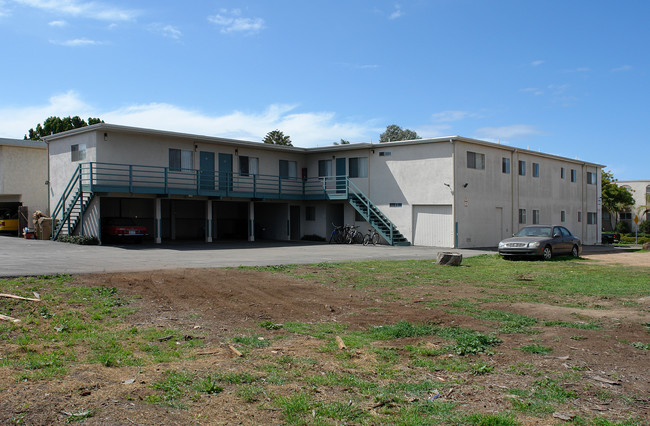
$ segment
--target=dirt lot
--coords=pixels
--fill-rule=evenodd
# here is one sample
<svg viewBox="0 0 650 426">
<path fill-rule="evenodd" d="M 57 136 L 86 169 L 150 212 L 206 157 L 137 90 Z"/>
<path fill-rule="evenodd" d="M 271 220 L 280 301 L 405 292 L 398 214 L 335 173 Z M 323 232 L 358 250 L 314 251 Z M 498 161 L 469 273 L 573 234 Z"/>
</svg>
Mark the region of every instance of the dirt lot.
<svg viewBox="0 0 650 426">
<path fill-rule="evenodd" d="M 387 297 L 385 288 L 343 288 L 334 284 L 265 271 L 226 269 L 184 269 L 141 273 L 84 275 L 76 278 L 77 285 L 114 287 L 124 294 L 136 297 L 137 313 L 127 318 L 130 326 L 181 330 L 179 334 L 202 339 L 204 346 L 195 349 L 193 356 L 181 361 L 133 367 L 110 368 L 95 364 L 74 364 L 64 378 L 15 384 L 12 371 L 5 367 L 0 368 L 0 423 L 55 424 L 68 422 L 68 414 L 94 409 L 94 415 L 84 420 L 84 424 L 268 424 L 285 422 L 280 409 L 270 402 L 269 394 L 284 395 L 306 392 L 317 401 L 348 400 L 346 387 L 301 382 L 300 377 L 347 372 L 372 379 L 378 355 L 368 350 L 351 350 L 345 363 L 334 353 L 321 350 L 324 340 L 301 334 L 288 335 L 284 330 L 260 330 L 259 323 L 266 320 L 281 324 L 293 321 L 341 323 L 353 330 L 365 330 L 370 326 L 407 321 L 415 323 L 428 322 L 490 332 L 485 321 L 443 309 L 456 299 L 461 301 L 478 292 L 473 285 L 442 287 L 414 286 L 397 288 Z M 450 369 L 425 369 L 415 372 L 402 362 L 392 363 L 392 369 L 436 383 L 442 391 L 435 403 L 453 402 L 469 413 L 493 413 L 509 411 L 518 397 L 507 390 L 530 388 L 533 381 L 550 377 L 551 372 L 558 372 L 561 386 L 580 395 L 559 405 L 557 416 L 611 419 L 650 418 L 649 352 L 636 349 L 628 343 L 647 339 L 650 320 L 650 298 L 645 297 L 629 307 L 600 300 L 598 309 L 580 309 L 533 303 L 491 303 L 488 308 L 535 316 L 539 320 L 600 322 L 604 328 L 596 330 L 538 326 L 539 334 L 504 334 L 493 355 L 473 355 L 473 361 L 483 360 L 497 373 L 481 375 Z M 224 392 L 203 396 L 187 410 L 146 403 L 146 396 L 156 392 L 150 387 L 166 371 L 176 369 L 198 373 L 254 371 L 263 376 L 265 394 L 256 400 L 243 402 L 237 384 L 223 384 Z M 271 341 L 270 346 L 250 349 L 242 358 L 235 356 L 228 346 L 233 336 L 251 334 L 253 330 Z M 392 404 L 370 398 L 354 402 L 358 409 L 370 414 L 369 423 L 382 422 L 381 412 Z M 409 344 L 435 348 L 445 343 L 435 336 L 375 344 L 391 350 Z M 613 258 L 609 255 L 594 255 L 589 258 L 602 262 L 648 265 L 648 253 Z M 288 374 L 298 372 L 288 382 L 272 381 L 264 366 L 279 361 Z M 523 414 L 516 417 L 522 424 L 551 424 L 564 422 L 550 413 L 540 416 Z M 516 348 L 532 344 L 553 346 L 549 355 L 526 353 Z M 320 270 L 305 265 L 299 272 L 304 276 L 318 276 Z M 426 302 L 435 299 L 446 301 L 438 308 Z M 459 356 L 445 355 L 452 361 Z"/>
<path fill-rule="evenodd" d="M 650 266 L 650 252 L 631 252 L 629 253 L 614 253 L 592 254 L 583 257 L 590 259 L 607 264 L 618 264 L 630 266 L 644 266 L 646 267 Z"/>
</svg>

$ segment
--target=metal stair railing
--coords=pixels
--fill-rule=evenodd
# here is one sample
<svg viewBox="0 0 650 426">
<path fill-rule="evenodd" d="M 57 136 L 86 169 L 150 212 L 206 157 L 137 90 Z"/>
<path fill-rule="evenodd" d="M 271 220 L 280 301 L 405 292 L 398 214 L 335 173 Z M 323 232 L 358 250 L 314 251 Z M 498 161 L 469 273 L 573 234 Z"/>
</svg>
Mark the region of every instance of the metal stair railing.
<svg viewBox="0 0 650 426">
<path fill-rule="evenodd" d="M 79 164 L 52 213 L 54 227 L 51 239 L 56 240 L 67 224 L 67 233 L 71 234 L 79 223 L 85 209 L 93 198 L 93 194 L 91 192 L 88 198 L 84 199 L 83 182 L 83 164 Z"/>
<path fill-rule="evenodd" d="M 373 202 L 347 177 L 348 198 L 351 204 L 377 232 L 385 238 L 390 245 L 395 245 L 395 240 L 398 236 L 405 239 L 397 229 L 393 222 L 389 220 Z M 357 206 L 357 203 L 352 201 L 358 201 L 362 206 Z"/>
</svg>

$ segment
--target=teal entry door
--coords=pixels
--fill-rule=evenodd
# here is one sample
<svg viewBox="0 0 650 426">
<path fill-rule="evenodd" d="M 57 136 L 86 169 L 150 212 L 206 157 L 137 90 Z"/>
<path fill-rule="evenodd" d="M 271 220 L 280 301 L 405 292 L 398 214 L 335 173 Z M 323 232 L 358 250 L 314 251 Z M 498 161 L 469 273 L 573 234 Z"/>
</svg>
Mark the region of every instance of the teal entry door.
<svg viewBox="0 0 650 426">
<path fill-rule="evenodd" d="M 213 152 L 207 152 L 201 151 L 200 154 L 200 189 L 214 190 L 215 186 L 215 157 Z"/>
<path fill-rule="evenodd" d="M 336 193 L 344 193 L 346 186 L 346 158 L 336 158 Z"/>
<path fill-rule="evenodd" d="M 219 169 L 219 190 L 228 191 L 232 191 L 233 182 L 232 177 L 233 165 L 232 154 L 218 153 Z"/>
</svg>

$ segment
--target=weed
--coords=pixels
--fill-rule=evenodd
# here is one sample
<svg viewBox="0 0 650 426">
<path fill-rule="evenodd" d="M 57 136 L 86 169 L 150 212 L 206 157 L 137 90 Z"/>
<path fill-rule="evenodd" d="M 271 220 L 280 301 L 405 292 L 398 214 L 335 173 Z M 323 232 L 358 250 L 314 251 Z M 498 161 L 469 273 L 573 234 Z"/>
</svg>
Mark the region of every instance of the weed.
<svg viewBox="0 0 650 426">
<path fill-rule="evenodd" d="M 634 342 L 630 345 L 638 349 L 643 350 L 650 350 L 650 344 L 645 344 L 641 342 Z"/>
<path fill-rule="evenodd" d="M 533 345 L 526 345 L 519 348 L 522 352 L 533 354 L 538 354 L 545 355 L 551 352 L 552 352 L 552 348 L 536 344 L 531 344 Z"/>
<path fill-rule="evenodd" d="M 260 336 L 237 336 L 232 339 L 235 343 L 253 348 L 261 348 L 270 346 L 270 341 Z"/>
<path fill-rule="evenodd" d="M 481 414 L 477 413 L 466 416 L 462 420 L 462 424 L 470 426 L 517 426 L 521 424 L 511 415 L 495 414 Z"/>
<path fill-rule="evenodd" d="M 253 385 L 248 385 L 242 386 L 237 390 L 237 395 L 245 402 L 250 403 L 255 402 L 260 400 L 264 394 L 264 390 L 261 386 Z"/>
<path fill-rule="evenodd" d="M 210 376 L 208 376 L 203 379 L 197 383 L 196 382 L 195 388 L 197 391 L 209 394 L 215 394 L 219 393 L 223 391 L 223 387 L 217 385 L 217 381 Z"/>
<path fill-rule="evenodd" d="M 277 330 L 282 328 L 284 326 L 281 324 L 277 324 L 272 321 L 268 320 L 269 321 L 265 321 L 258 323 L 259 326 L 268 330 Z"/>
<path fill-rule="evenodd" d="M 598 323 L 592 322 L 588 323 L 580 322 L 553 321 L 552 321 L 545 321 L 543 326 L 552 327 L 554 326 L 559 327 L 572 328 L 588 330 L 598 330 L 602 329 L 602 325 Z"/>
</svg>

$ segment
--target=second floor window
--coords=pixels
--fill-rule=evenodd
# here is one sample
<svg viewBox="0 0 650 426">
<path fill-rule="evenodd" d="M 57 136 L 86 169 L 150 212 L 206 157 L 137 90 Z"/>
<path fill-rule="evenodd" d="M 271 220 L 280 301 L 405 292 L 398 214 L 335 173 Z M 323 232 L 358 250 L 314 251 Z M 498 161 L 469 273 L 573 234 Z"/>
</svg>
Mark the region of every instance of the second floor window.
<svg viewBox="0 0 650 426">
<path fill-rule="evenodd" d="M 318 164 L 319 176 L 320 177 L 325 177 L 332 176 L 332 160 L 319 160 Z"/>
<path fill-rule="evenodd" d="M 571 182 L 576 182 L 577 180 L 577 173 L 575 169 L 571 169 Z"/>
<path fill-rule="evenodd" d="M 187 171 L 193 169 L 193 152 L 190 150 L 170 149 L 169 150 L 169 169 L 172 171 Z"/>
<path fill-rule="evenodd" d="M 526 162 L 520 160 L 518 164 L 519 168 L 518 170 L 519 174 L 519 175 L 524 176 L 526 175 Z"/>
<path fill-rule="evenodd" d="M 243 156 L 239 156 L 239 162 L 240 174 L 241 176 L 258 175 L 259 173 L 259 159 L 255 157 Z"/>
<path fill-rule="evenodd" d="M 364 178 L 368 177 L 368 157 L 354 157 L 349 159 L 349 177 L 354 178 Z"/>
<path fill-rule="evenodd" d="M 507 174 L 511 173 L 510 172 L 510 160 L 511 159 L 503 157 L 505 158 L 502 158 L 502 173 Z"/>
<path fill-rule="evenodd" d="M 279 174 L 281 178 L 288 179 L 293 179 L 297 178 L 297 161 L 279 160 Z"/>
<path fill-rule="evenodd" d="M 596 174 L 592 172 L 587 172 L 587 183 L 590 184 L 596 184 Z"/>
<path fill-rule="evenodd" d="M 474 169 L 485 169 L 485 156 L 484 154 L 467 151 L 467 167 Z"/>
<path fill-rule="evenodd" d="M 74 144 L 76 145 L 71 145 L 71 161 L 73 162 L 82 161 L 86 159 L 86 144 Z"/>
<path fill-rule="evenodd" d="M 534 177 L 538 178 L 540 174 L 539 168 L 540 170 L 539 163 L 533 163 L 533 177 Z"/>
</svg>

